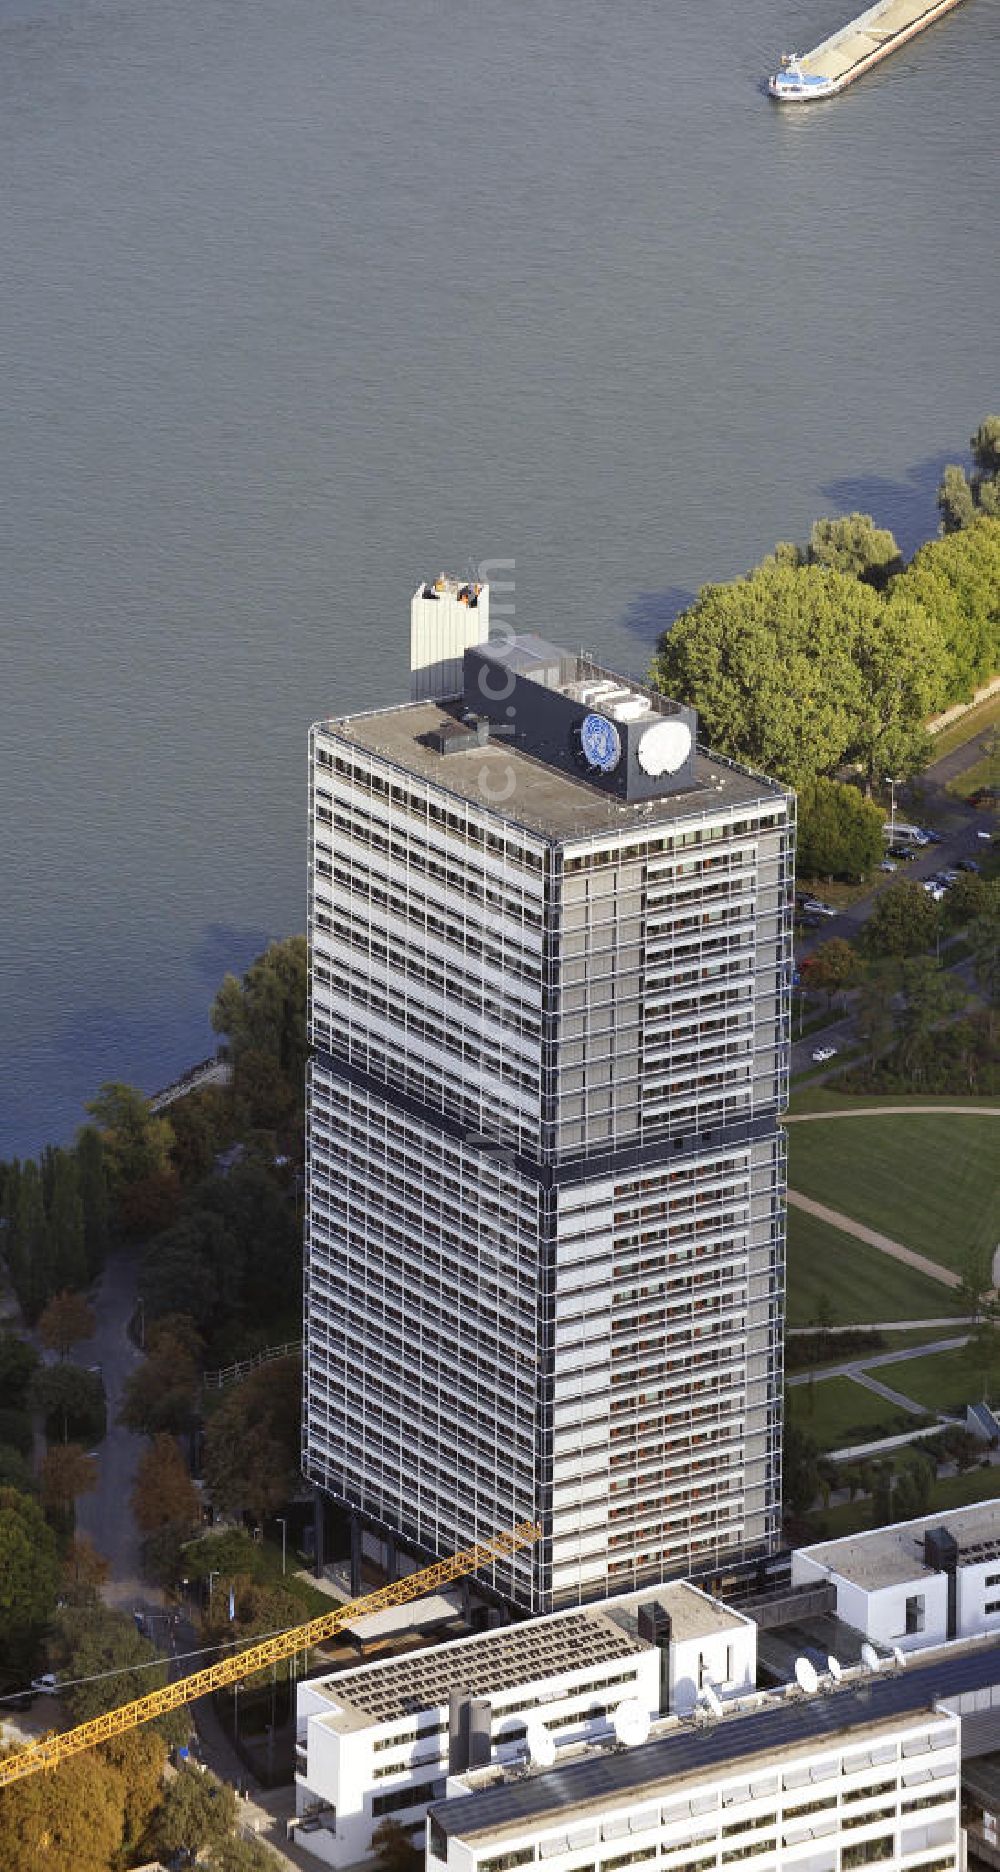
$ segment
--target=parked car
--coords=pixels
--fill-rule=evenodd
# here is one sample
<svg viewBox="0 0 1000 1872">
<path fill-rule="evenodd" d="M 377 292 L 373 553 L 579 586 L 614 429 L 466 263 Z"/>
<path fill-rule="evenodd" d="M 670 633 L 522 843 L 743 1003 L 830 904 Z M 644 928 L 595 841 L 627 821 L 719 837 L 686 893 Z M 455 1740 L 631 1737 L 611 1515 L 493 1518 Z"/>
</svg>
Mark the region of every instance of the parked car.
<svg viewBox="0 0 1000 1872">
<path fill-rule="evenodd" d="M 814 1049 L 811 1056 L 814 1063 L 825 1063 L 836 1056 L 838 1049 L 832 1046 L 827 1046 Z"/>
<path fill-rule="evenodd" d="M 924 843 L 938 843 L 942 842 L 942 834 L 930 828 L 924 827 L 918 828 Z"/>
<path fill-rule="evenodd" d="M 53 1673 L 47 1673 L 31 1681 L 31 1689 L 35 1694 L 57 1695 L 61 1687 L 58 1677 Z"/>
<path fill-rule="evenodd" d="M 981 871 L 981 866 L 976 860 L 969 858 L 961 858 L 956 861 L 957 870 L 978 875 Z"/>
<path fill-rule="evenodd" d="M 907 845 L 896 844 L 889 847 L 890 857 L 906 862 L 913 861 L 921 855 L 915 847 Z"/>
<path fill-rule="evenodd" d="M 886 858 L 880 862 L 878 869 L 883 872 L 893 873 L 898 869 L 898 865 L 897 861 L 891 858 Z"/>
<path fill-rule="evenodd" d="M 947 868 L 941 870 L 936 876 L 936 880 L 948 887 L 958 881 L 959 874 L 957 869 Z"/>
<path fill-rule="evenodd" d="M 803 910 L 810 914 L 828 917 L 836 917 L 839 913 L 834 907 L 817 898 L 811 897 L 805 899 L 802 906 Z"/>
<path fill-rule="evenodd" d="M 946 893 L 945 887 L 940 883 L 933 879 L 928 879 L 923 882 L 923 888 L 932 898 L 936 902 L 942 902 Z"/>
</svg>

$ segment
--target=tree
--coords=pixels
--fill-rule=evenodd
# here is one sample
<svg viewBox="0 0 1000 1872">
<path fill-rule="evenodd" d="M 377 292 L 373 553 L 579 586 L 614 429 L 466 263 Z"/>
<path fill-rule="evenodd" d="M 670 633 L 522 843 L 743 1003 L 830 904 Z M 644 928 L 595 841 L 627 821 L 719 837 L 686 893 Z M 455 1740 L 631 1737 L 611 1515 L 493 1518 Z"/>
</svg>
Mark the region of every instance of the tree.
<svg viewBox="0 0 1000 1872">
<path fill-rule="evenodd" d="M 903 961 L 900 973 L 904 1004 L 900 1021 L 900 1058 L 912 1076 L 919 1076 L 919 1066 L 929 1047 L 933 1053 L 933 1034 L 938 1025 L 961 1006 L 965 999 L 965 992 L 960 983 L 932 956 L 920 955 Z"/>
<path fill-rule="evenodd" d="M 13 1332 L 0 1332 L 0 1407 L 17 1406 L 22 1404 L 39 1361 L 37 1352 L 29 1342 Z"/>
<path fill-rule="evenodd" d="M 75 1534 L 70 1541 L 63 1562 L 62 1597 L 67 1605 L 94 1605 L 99 1589 L 110 1576 L 110 1563 L 99 1551 L 87 1535 Z"/>
<path fill-rule="evenodd" d="M 409 1834 L 399 1822 L 391 1819 L 385 1819 L 373 1830 L 372 1845 L 375 1864 L 379 1872 L 421 1872 L 424 1862 L 424 1855 L 413 1843 Z"/>
<path fill-rule="evenodd" d="M 929 1506 L 933 1485 L 936 1478 L 936 1465 L 921 1452 L 914 1450 L 896 1473 L 891 1504 L 892 1518 L 897 1521 L 913 1520 L 926 1513 Z"/>
<path fill-rule="evenodd" d="M 163 1432 L 178 1435 L 191 1432 L 200 1405 L 203 1342 L 189 1319 L 181 1315 L 169 1315 L 150 1324 L 146 1336 L 147 1352 L 144 1360 L 126 1379 L 119 1421 L 131 1430 L 150 1436 Z"/>
<path fill-rule="evenodd" d="M 964 1312 L 976 1321 L 988 1311 L 988 1298 L 992 1289 L 992 1257 L 986 1250 L 971 1248 L 964 1257 L 960 1273 L 959 1293 Z"/>
<path fill-rule="evenodd" d="M 5 1788 L 0 1803 L 0 1865 L 8 1872 L 87 1872 L 103 1872 L 120 1863 L 125 1795 L 122 1776 L 106 1763 L 100 1752 L 91 1752 L 65 1760 L 56 1774 L 33 1774 Z"/>
<path fill-rule="evenodd" d="M 77 1443 L 54 1444 L 47 1450 L 41 1472 L 41 1498 L 44 1506 L 58 1514 L 67 1514 L 80 1494 L 93 1491 L 97 1483 L 96 1464 Z"/>
<path fill-rule="evenodd" d="M 800 1426 L 786 1406 L 784 1421 L 783 1486 L 783 1500 L 786 1511 L 798 1516 L 807 1513 L 819 1491 L 818 1446 L 814 1438 Z"/>
<path fill-rule="evenodd" d="M 861 579 L 880 590 L 884 589 L 890 577 L 902 569 L 902 555 L 891 532 L 877 527 L 872 517 L 862 513 L 853 513 L 842 518 L 817 520 L 812 527 L 808 552 L 809 562 Z"/>
<path fill-rule="evenodd" d="M 236 1798 L 234 1789 L 209 1772 L 203 1774 L 186 1765 L 174 1776 L 166 1787 L 163 1802 L 154 1824 L 154 1838 L 161 1856 L 187 1855 L 189 1864 L 208 1849 L 219 1847 L 234 1830 L 236 1816 Z"/>
<path fill-rule="evenodd" d="M 915 772 L 927 754 L 923 723 L 947 678 L 949 668 L 943 634 L 916 594 L 894 582 L 887 600 L 857 579 L 815 564 L 797 568 L 772 562 L 728 586 L 706 586 L 661 640 L 651 677 L 660 688 L 699 709 L 706 738 L 719 749 L 800 786 L 818 775 L 832 775 L 846 760 L 859 763 L 868 784 L 884 772 Z"/>
<path fill-rule="evenodd" d="M 945 682 L 938 700 L 939 706 L 969 698 L 978 684 L 989 678 L 1000 662 L 1000 519 L 981 516 L 960 531 L 922 546 L 906 569 L 892 582 L 891 597 L 912 599 L 936 620 L 941 630 L 947 657 Z"/>
<path fill-rule="evenodd" d="M 213 1030 L 226 1038 L 233 1069 L 233 1095 L 247 1104 L 250 1122 L 268 1129 L 302 1113 L 307 1055 L 306 1019 L 307 954 L 305 938 L 299 935 L 274 943 L 253 962 L 242 978 L 226 975 L 210 1011 Z"/>
<path fill-rule="evenodd" d="M 994 1037 L 994 1016 L 1000 1004 L 1000 908 L 994 895 L 991 906 L 969 924 L 967 934 L 972 956 L 976 981 L 983 994 L 989 1013 L 989 1036 L 991 1043 Z"/>
<path fill-rule="evenodd" d="M 818 774 L 830 774 L 842 763 L 862 702 L 859 679 L 851 659 L 844 614 L 852 606 L 880 602 L 854 580 L 821 568 L 770 564 L 729 585 L 707 585 L 661 640 L 651 674 L 659 689 L 698 708 L 705 738 L 721 751 L 800 785 Z"/>
<path fill-rule="evenodd" d="M 76 1156 L 79 1191 L 83 1212 L 85 1253 L 89 1278 L 93 1279 L 103 1268 L 107 1250 L 109 1230 L 109 1200 L 103 1141 L 95 1126 L 85 1126 L 77 1133 Z"/>
<path fill-rule="evenodd" d="M 174 1438 L 165 1433 L 156 1436 L 140 1458 L 131 1498 L 132 1515 L 141 1534 L 150 1535 L 166 1528 L 175 1528 L 184 1536 L 188 1535 L 201 1519 L 200 1497 Z"/>
<path fill-rule="evenodd" d="M 59 1149 L 50 1152 L 51 1177 L 47 1205 L 48 1223 L 52 1246 L 54 1284 L 70 1290 L 86 1285 L 88 1277 L 88 1266 L 85 1242 L 85 1224 L 76 1159 L 72 1152 Z"/>
<path fill-rule="evenodd" d="M 168 1662 L 137 1629 L 133 1618 L 98 1602 L 59 1607 L 49 1623 L 48 1652 L 53 1669 L 70 1681 L 63 1697 L 75 1724 L 87 1721 L 162 1686 L 168 1681 Z M 170 1740 L 188 1735 L 191 1721 L 183 1712 L 173 1712 L 170 1716 L 158 1719 L 157 1726 Z"/>
<path fill-rule="evenodd" d="M 971 439 L 974 469 L 971 481 L 960 466 L 946 466 L 938 497 L 944 533 L 954 532 L 970 525 L 978 515 L 1000 516 L 1000 417 L 992 416 L 985 419 Z"/>
<path fill-rule="evenodd" d="M 135 1088 L 122 1082 L 105 1082 L 97 1096 L 85 1107 L 95 1120 L 101 1136 L 105 1167 L 110 1186 L 118 1197 L 124 1189 L 169 1169 L 173 1135 L 169 1121 L 152 1113 L 148 1100 Z"/>
<path fill-rule="evenodd" d="M 921 885 L 910 879 L 900 879 L 892 884 L 877 900 L 864 928 L 862 940 L 868 953 L 875 956 L 905 956 L 918 954 L 933 945 L 940 923 L 938 907 Z"/>
<path fill-rule="evenodd" d="M 242 1246 L 217 1213 L 205 1210 L 190 1210 L 162 1235 L 145 1258 L 139 1280 L 148 1318 L 185 1312 L 205 1337 L 218 1327 L 220 1317 L 231 1317 L 238 1304 L 243 1262 Z"/>
<path fill-rule="evenodd" d="M 50 1441 L 75 1439 L 87 1446 L 99 1442 L 106 1434 L 106 1399 L 101 1377 L 69 1362 L 39 1368 L 32 1382 L 30 1396 L 33 1408 L 44 1414 L 46 1434 Z"/>
<path fill-rule="evenodd" d="M 223 1840 L 210 1848 L 208 1862 L 212 1872 L 279 1872 L 280 1863 L 276 1856 L 263 1841 L 253 1838 L 244 1838 L 237 1835 Z M 423 1855 L 418 1853 L 419 1867 L 423 1867 Z"/>
<path fill-rule="evenodd" d="M 831 779 L 819 777 L 803 785 L 799 798 L 797 863 L 800 876 L 862 878 L 881 860 L 884 847 L 882 810 L 863 797 L 857 788 Z"/>
<path fill-rule="evenodd" d="M 37 1330 L 42 1343 L 48 1350 L 57 1351 L 62 1359 L 77 1343 L 92 1338 L 96 1329 L 96 1314 L 81 1294 L 64 1290 L 48 1302 L 38 1321 Z"/>
<path fill-rule="evenodd" d="M 857 984 L 863 974 L 864 964 L 851 943 L 842 938 L 833 938 L 821 944 L 802 962 L 801 973 L 809 990 L 816 989 L 826 993 L 828 1010 L 832 1005 L 835 994 Z"/>
<path fill-rule="evenodd" d="M 949 890 L 942 906 L 944 920 L 951 928 L 961 928 L 974 921 L 980 916 L 988 915 L 996 899 L 998 887 L 975 875 L 964 874 L 959 876 Z"/>
<path fill-rule="evenodd" d="M 54 1606 L 59 1586 L 59 1565 L 55 1537 L 36 1501 L 8 1487 L 0 1490 L 0 1652 L 5 1670 L 15 1678 L 31 1675 L 42 1632 Z"/>
<path fill-rule="evenodd" d="M 215 1505 L 229 1513 L 248 1511 L 261 1521 L 286 1501 L 298 1482 L 301 1433 L 301 1361 L 296 1357 L 269 1362 L 240 1383 L 229 1388 L 205 1425 L 204 1474 Z"/>
<path fill-rule="evenodd" d="M 23 1310 L 30 1323 L 34 1322 L 52 1291 L 53 1255 L 39 1167 L 34 1161 L 30 1160 L 21 1165 L 13 1185 L 14 1206 L 8 1255 L 10 1274 Z"/>
</svg>

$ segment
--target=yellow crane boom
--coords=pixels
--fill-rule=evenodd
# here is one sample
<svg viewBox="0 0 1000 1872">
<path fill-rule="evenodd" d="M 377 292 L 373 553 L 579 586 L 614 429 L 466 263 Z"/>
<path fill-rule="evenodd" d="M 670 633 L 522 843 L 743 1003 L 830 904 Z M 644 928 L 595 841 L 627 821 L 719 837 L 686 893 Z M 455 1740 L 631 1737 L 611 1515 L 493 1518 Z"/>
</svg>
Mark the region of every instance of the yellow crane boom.
<svg viewBox="0 0 1000 1872">
<path fill-rule="evenodd" d="M 264 1666 L 280 1662 L 337 1634 L 344 1626 L 364 1616 L 409 1602 L 539 1540 L 540 1530 L 536 1523 L 522 1522 L 508 1532 L 473 1546 L 305 1623 L 258 1642 L 222 1660 L 60 1734 L 48 1735 L 0 1761 L 0 1788 L 96 1746 L 216 1690 L 239 1681 Z"/>
</svg>

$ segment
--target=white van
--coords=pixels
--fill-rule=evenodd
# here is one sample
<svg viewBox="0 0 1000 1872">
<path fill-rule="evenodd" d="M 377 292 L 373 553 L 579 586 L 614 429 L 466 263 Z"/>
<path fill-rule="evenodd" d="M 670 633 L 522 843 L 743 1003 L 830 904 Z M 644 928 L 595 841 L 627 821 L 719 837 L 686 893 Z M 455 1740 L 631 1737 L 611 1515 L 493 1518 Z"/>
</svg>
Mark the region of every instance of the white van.
<svg viewBox="0 0 1000 1872">
<path fill-rule="evenodd" d="M 883 826 L 883 836 L 887 844 L 898 840 L 909 841 L 922 844 L 926 842 L 926 838 L 921 828 L 917 826 L 897 820 L 893 822 L 886 822 Z"/>
</svg>

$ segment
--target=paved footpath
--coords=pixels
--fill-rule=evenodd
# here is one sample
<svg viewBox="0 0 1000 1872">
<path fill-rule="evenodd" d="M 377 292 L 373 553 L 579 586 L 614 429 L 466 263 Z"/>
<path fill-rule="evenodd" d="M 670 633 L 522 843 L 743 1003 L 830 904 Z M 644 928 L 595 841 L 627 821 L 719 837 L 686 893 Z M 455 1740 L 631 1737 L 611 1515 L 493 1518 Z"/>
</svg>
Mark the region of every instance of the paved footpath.
<svg viewBox="0 0 1000 1872">
<path fill-rule="evenodd" d="M 866 1376 L 872 1369 L 891 1365 L 937 1353 L 960 1349 L 968 1343 L 968 1334 L 957 1337 L 927 1341 L 914 1346 L 876 1354 L 863 1354 L 840 1364 L 826 1365 L 789 1376 L 785 1381 L 789 1387 L 807 1385 L 811 1379 L 817 1383 L 829 1378 L 846 1376 L 864 1382 Z M 907 1401 L 907 1405 L 919 1411 L 926 1407 Z M 880 1388 L 873 1384 L 872 1389 Z"/>
<path fill-rule="evenodd" d="M 950 1288 L 957 1289 L 962 1285 L 959 1275 L 887 1236 L 862 1224 L 847 1216 L 789 1188 L 787 1192 L 788 1203 L 810 1214 L 837 1229 L 858 1239 Z"/>
<path fill-rule="evenodd" d="M 1000 1105 L 974 1105 L 966 1103 L 959 1105 L 934 1104 L 922 1105 L 890 1105 L 868 1106 L 857 1109 L 834 1110 L 792 1114 L 785 1112 L 782 1120 L 785 1124 L 879 1117 L 889 1115 L 919 1115 L 942 1114 L 982 1117 L 1000 1117 Z"/>
<path fill-rule="evenodd" d="M 955 1328 L 978 1324 L 973 1316 L 945 1316 L 943 1317 L 873 1322 L 869 1321 L 820 1327 L 814 1325 L 795 1328 L 787 1328 L 785 1337 L 810 1336 L 821 1333 L 831 1336 L 840 1334 L 864 1332 L 869 1333 L 896 1331 L 922 1331 L 926 1329 Z"/>
</svg>

